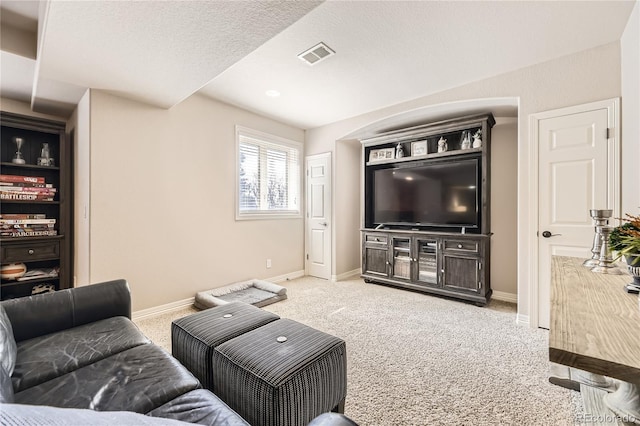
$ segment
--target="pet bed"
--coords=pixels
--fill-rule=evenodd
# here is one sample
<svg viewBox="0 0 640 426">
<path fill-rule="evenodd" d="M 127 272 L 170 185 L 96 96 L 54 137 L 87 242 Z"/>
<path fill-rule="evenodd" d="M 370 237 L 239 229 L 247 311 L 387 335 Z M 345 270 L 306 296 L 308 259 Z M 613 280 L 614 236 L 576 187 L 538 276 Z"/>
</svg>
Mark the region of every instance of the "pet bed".
<svg viewBox="0 0 640 426">
<path fill-rule="evenodd" d="M 196 293 L 194 305 L 197 309 L 206 309 L 238 301 L 254 305 L 260 307 L 268 305 L 282 300 L 287 299 L 286 288 L 267 281 L 255 279 L 236 283 L 206 291 Z"/>
</svg>

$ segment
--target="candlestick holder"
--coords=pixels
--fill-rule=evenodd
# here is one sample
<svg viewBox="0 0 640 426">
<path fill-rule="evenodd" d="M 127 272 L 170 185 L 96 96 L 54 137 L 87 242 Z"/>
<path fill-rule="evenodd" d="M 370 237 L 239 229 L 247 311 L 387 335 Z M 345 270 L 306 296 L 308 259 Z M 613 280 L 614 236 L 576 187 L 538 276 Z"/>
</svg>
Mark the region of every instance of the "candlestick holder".
<svg viewBox="0 0 640 426">
<path fill-rule="evenodd" d="M 618 268 L 614 264 L 609 245 L 609 236 L 614 227 L 605 225 L 603 226 L 597 226 L 597 232 L 601 234 L 601 247 L 599 261 L 598 265 L 591 269 L 592 272 L 615 275 L 621 275 L 622 271 Z"/>
<path fill-rule="evenodd" d="M 600 254 L 602 243 L 602 235 L 598 231 L 598 226 L 603 226 L 608 224 L 608 220 L 612 215 L 613 211 L 609 209 L 589 209 L 590 215 L 594 222 L 594 237 L 591 251 L 592 255 L 591 259 L 588 259 L 583 262 L 583 266 L 592 268 L 599 265 Z"/>
</svg>

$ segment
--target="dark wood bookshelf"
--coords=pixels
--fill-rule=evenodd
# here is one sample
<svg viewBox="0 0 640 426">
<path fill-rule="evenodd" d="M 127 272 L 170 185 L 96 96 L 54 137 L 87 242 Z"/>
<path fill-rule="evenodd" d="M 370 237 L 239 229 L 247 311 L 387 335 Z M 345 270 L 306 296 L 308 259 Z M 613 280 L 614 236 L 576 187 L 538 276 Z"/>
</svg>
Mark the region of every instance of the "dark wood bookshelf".
<svg viewBox="0 0 640 426">
<path fill-rule="evenodd" d="M 45 215 L 45 219 L 56 219 L 54 227 L 58 234 L 51 236 L 26 236 L 16 237 L 4 236 L 0 237 L 0 263 L 4 265 L 14 263 L 24 263 L 28 270 L 59 267 L 58 277 L 47 277 L 21 281 L 6 279 L 0 279 L 0 299 L 29 296 L 36 285 L 47 283 L 54 284 L 57 290 L 73 287 L 72 256 L 72 233 L 71 212 L 73 196 L 71 189 L 71 160 L 67 137 L 65 131 L 66 123 L 20 115 L 1 111 L 0 116 L 0 174 L 7 175 L 44 178 L 45 183 L 56 189 L 53 201 L 41 200 L 0 200 L 0 214 L 4 216 L 12 214 Z M 24 140 L 20 150 L 25 163 L 19 164 L 12 162 L 17 150 L 15 138 Z M 42 165 L 48 162 L 42 160 L 43 144 L 47 143 L 53 165 Z M 38 227 L 37 223 L 30 227 Z"/>
</svg>

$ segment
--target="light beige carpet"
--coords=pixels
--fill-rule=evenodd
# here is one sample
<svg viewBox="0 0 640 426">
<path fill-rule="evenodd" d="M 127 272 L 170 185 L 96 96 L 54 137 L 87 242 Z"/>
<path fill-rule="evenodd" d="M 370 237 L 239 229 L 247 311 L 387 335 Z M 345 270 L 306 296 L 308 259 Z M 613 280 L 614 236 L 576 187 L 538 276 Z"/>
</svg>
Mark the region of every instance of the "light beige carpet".
<svg viewBox="0 0 640 426">
<path fill-rule="evenodd" d="M 290 299 L 262 308 L 286 318 L 293 319 L 344 339 L 347 345 L 348 363 L 348 389 L 345 414 L 363 426 L 408 425 L 576 425 L 576 416 L 581 410 L 579 393 L 548 384 L 548 331 L 515 324 L 515 305 L 494 301 L 484 308 L 460 302 L 380 285 L 366 284 L 357 277 L 337 283 L 306 277 L 284 283 Z M 197 311 L 193 308 L 184 308 L 173 312 L 137 321 L 138 326 L 150 339 L 170 351 L 170 322 Z"/>
</svg>

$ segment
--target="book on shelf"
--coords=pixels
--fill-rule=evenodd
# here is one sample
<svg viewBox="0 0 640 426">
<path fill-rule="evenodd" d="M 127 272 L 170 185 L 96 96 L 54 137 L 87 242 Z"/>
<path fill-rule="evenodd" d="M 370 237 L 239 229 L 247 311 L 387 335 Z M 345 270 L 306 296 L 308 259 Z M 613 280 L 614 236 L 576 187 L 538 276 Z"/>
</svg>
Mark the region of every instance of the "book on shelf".
<svg viewBox="0 0 640 426">
<path fill-rule="evenodd" d="M 0 226 L 5 225 L 19 225 L 23 224 L 25 225 L 48 224 L 55 224 L 57 220 L 54 218 L 21 218 L 2 218 L 2 215 L 0 215 Z"/>
<path fill-rule="evenodd" d="M 0 219 L 15 220 L 38 219 L 46 219 L 46 214 L 42 213 L 33 214 L 27 213 L 14 213 L 6 214 L 8 213 L 1 214 L 0 212 Z"/>
<path fill-rule="evenodd" d="M 32 230 L 28 231 L 24 230 L 20 230 L 14 229 L 16 230 L 6 231 L 4 230 L 0 231 L 0 236 L 7 238 L 31 237 L 40 236 L 56 236 L 58 231 L 54 229 L 52 230 Z"/>
<path fill-rule="evenodd" d="M 57 191 L 57 189 L 52 187 L 51 188 L 37 187 L 20 187 L 4 186 L 0 186 L 0 191 L 6 192 L 29 193 L 50 193 L 55 194 Z"/>
<path fill-rule="evenodd" d="M 13 200 L 22 201 L 54 201 L 54 194 L 49 193 L 45 194 L 34 192 L 18 192 L 4 191 L 0 190 L 0 200 L 5 200 L 9 201 Z"/>
<path fill-rule="evenodd" d="M 3 231 L 14 231 L 12 232 L 23 231 L 27 232 L 30 231 L 49 230 L 55 228 L 55 223 L 49 223 L 45 224 L 0 224 L 0 230 Z"/>
<path fill-rule="evenodd" d="M 53 184 L 49 183 L 42 183 L 22 182 L 0 182 L 0 188 L 12 187 L 13 188 L 23 187 L 42 188 L 53 188 Z"/>
<path fill-rule="evenodd" d="M 43 177 L 24 176 L 18 175 L 12 175 L 0 174 L 0 182 L 19 183 L 23 182 L 28 183 L 36 183 L 45 184 L 45 178 Z"/>
</svg>

